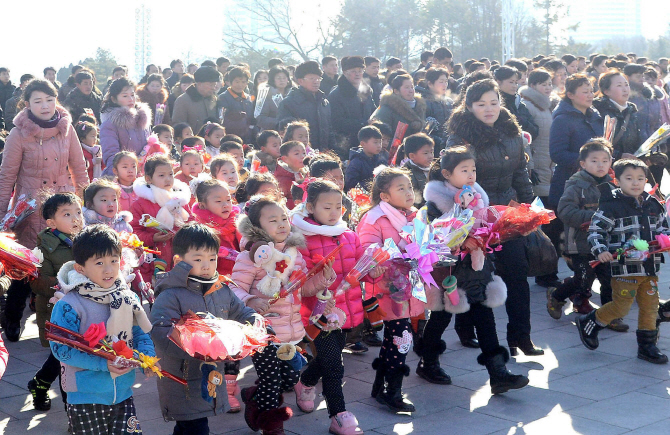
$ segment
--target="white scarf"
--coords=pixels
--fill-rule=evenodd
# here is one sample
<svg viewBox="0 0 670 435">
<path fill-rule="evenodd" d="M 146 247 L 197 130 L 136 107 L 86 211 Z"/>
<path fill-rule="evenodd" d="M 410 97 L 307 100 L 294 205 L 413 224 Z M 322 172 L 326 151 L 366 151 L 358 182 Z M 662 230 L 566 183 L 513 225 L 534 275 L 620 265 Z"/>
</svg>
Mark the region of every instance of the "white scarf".
<svg viewBox="0 0 670 435">
<path fill-rule="evenodd" d="M 348 229 L 347 224 L 341 219 L 334 225 L 316 225 L 305 220 L 309 215 L 303 202 L 294 209 L 291 215 L 293 225 L 297 227 L 306 236 L 319 235 L 335 237 L 340 235 Z"/>
<path fill-rule="evenodd" d="M 156 219 L 164 229 L 171 231 L 175 226 L 181 228 L 188 219 L 189 214 L 184 207 L 189 203 L 191 196 L 191 192 L 187 184 L 175 179 L 171 190 L 165 190 L 149 184 L 142 178 L 139 178 L 134 181 L 133 187 L 136 194 L 140 197 L 151 201 L 159 205 L 161 208 L 156 215 Z"/>
</svg>

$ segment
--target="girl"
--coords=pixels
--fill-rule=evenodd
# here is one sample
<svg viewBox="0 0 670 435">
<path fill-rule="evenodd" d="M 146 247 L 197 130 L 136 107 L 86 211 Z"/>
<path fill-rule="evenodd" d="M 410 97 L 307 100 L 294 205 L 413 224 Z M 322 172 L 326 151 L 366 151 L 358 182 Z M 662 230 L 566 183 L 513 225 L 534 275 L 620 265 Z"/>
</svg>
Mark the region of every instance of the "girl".
<svg viewBox="0 0 670 435">
<path fill-rule="evenodd" d="M 161 251 L 161 255 L 154 261 L 155 268 L 143 267 L 142 271 L 145 281 L 149 282 L 152 275 L 172 268 L 173 261 L 171 240 L 176 231 L 190 218 L 188 204 L 191 198 L 190 187 L 173 177 L 173 163 L 166 155 L 156 154 L 149 157 L 145 164 L 145 178 L 137 178 L 133 184 L 133 188 L 139 199 L 132 204 L 131 211 L 136 218 L 132 222 L 133 231 L 146 246 Z M 141 224 L 147 222 L 142 215 L 146 215 L 158 222 L 159 227 Z"/>
<path fill-rule="evenodd" d="M 133 189 L 133 184 L 137 178 L 138 168 L 139 162 L 135 153 L 128 151 L 122 151 L 116 154 L 112 162 L 115 180 L 120 188 L 120 209 L 124 211 L 130 211 L 131 206 L 138 198 Z"/>
<path fill-rule="evenodd" d="M 305 412 L 314 411 L 315 386 L 321 378 L 323 385 L 323 392 L 331 420 L 330 433 L 347 435 L 362 434 L 355 416 L 346 410 L 342 386 L 342 380 L 344 369 L 341 354 L 345 345 L 346 333 L 363 322 L 362 288 L 358 284 L 335 298 L 335 306 L 346 314 L 346 321 L 339 329 L 318 335 L 313 341 L 317 353 L 295 387 L 298 408 Z M 308 185 L 306 204 L 292 216 L 292 222 L 305 236 L 307 246 L 300 251 L 309 269 L 321 258 L 340 245 L 344 246 L 335 260 L 333 266 L 337 279 L 328 289 L 333 292 L 346 275 L 354 266 L 363 253 L 358 235 L 347 228 L 347 224 L 342 219 L 342 192 L 338 186 L 327 180 L 316 180 Z M 318 299 L 313 296 L 303 298 L 301 312 L 303 324 L 307 327 L 310 323 L 310 317 Z"/>
<path fill-rule="evenodd" d="M 95 124 L 88 122 L 78 122 L 75 128 L 78 137 L 82 147 L 84 157 L 86 161 L 88 174 L 90 180 L 100 177 L 102 172 L 102 154 L 100 146 L 98 144 L 98 130 Z"/>
<path fill-rule="evenodd" d="M 189 150 L 194 150 L 201 154 L 205 153 L 205 141 L 202 137 L 198 136 L 190 136 L 190 137 L 183 139 L 179 148 L 180 154 L 185 152 Z"/>
<path fill-rule="evenodd" d="M 297 141 L 302 143 L 308 151 L 312 149 L 308 147 L 310 146 L 309 136 L 309 124 L 305 121 L 293 121 L 287 125 L 285 133 L 283 137 L 282 144 L 291 141 Z"/>
<path fill-rule="evenodd" d="M 173 127 L 174 133 L 174 143 L 177 150 L 181 151 L 181 144 L 184 139 L 194 136 L 193 131 L 189 124 L 184 122 L 175 124 Z"/>
<path fill-rule="evenodd" d="M 119 201 L 120 189 L 118 185 L 106 179 L 99 179 L 90 184 L 84 191 L 84 206 L 82 209 L 85 225 L 101 224 L 105 224 L 119 233 L 123 231 L 131 233 L 133 232 L 132 228 L 129 223 L 133 219 L 133 215 L 127 211 L 119 211 Z"/>
<path fill-rule="evenodd" d="M 458 306 L 452 305 L 448 298 L 444 298 L 444 292 L 431 287 L 427 290 L 428 307 L 431 311 L 430 317 L 423 331 L 421 359 L 417 368 L 417 374 L 430 382 L 435 382 L 444 373 L 440 367 L 438 350 L 447 348 L 440 338 L 449 323 L 453 313 L 459 313 L 469 323 L 474 324 L 482 354 L 476 359 L 479 363 L 486 366 L 491 379 L 490 384 L 493 395 L 522 387 L 528 384 L 528 378 L 520 375 L 512 375 L 506 368 L 505 364 L 509 359 L 509 354 L 505 348 L 499 345 L 492 308 L 502 305 L 506 297 L 506 287 L 500 277 L 493 275 L 494 268 L 490 258 L 485 259 L 483 268 L 479 271 L 472 270 L 472 256 L 468 255 L 454 268 L 453 274 L 457 280 L 460 302 Z M 480 195 L 480 199 L 477 204 L 469 208 L 474 211 L 485 209 L 489 204 L 487 194 L 476 181 L 476 168 L 474 156 L 466 147 L 458 146 L 446 149 L 440 160 L 433 163 L 425 190 L 425 194 L 428 218 L 434 220 L 453 210 L 456 200 L 464 190 Z M 468 239 L 464 244 L 465 250 L 478 249 L 473 239 Z M 436 274 L 441 275 L 440 268 L 435 268 Z"/>
<path fill-rule="evenodd" d="M 214 157 L 218 156 L 220 152 L 219 147 L 220 149 L 221 140 L 226 134 L 224 127 L 217 123 L 208 122 L 208 123 L 202 126 L 198 133 L 198 136 L 204 139 L 206 147 L 206 152 L 210 154 L 213 158 Z"/>
<path fill-rule="evenodd" d="M 213 178 L 222 181 L 227 185 L 231 195 L 234 195 L 239 185 L 239 175 L 237 163 L 231 155 L 227 154 L 222 154 L 211 160 L 210 167 L 210 172 Z"/>
<path fill-rule="evenodd" d="M 225 141 L 221 143 L 220 151 L 221 153 L 230 155 L 234 158 L 237 163 L 240 182 L 244 182 L 248 178 L 249 174 L 249 170 L 245 168 L 245 160 L 244 149 L 243 145 L 237 142 L 231 141 Z"/>
<path fill-rule="evenodd" d="M 256 195 L 267 196 L 277 195 L 279 188 L 276 178 L 271 174 L 267 172 L 254 172 L 249 176 L 245 182 L 241 183 L 235 193 L 235 198 L 238 204 L 244 204 L 252 197 Z"/>
<path fill-rule="evenodd" d="M 233 269 L 231 289 L 247 305 L 266 317 L 274 331 L 279 343 L 298 344 L 306 334 L 301 320 L 300 309 L 301 296 L 312 296 L 328 287 L 334 282 L 336 277 L 331 264 L 327 264 L 323 271 L 316 275 L 304 285 L 300 291 L 288 297 L 280 298 L 273 305 L 269 302 L 275 291 L 264 285 L 263 279 L 268 276 L 268 272 L 255 264 L 253 252 L 261 244 L 266 246 L 270 243 L 274 243 L 274 249 L 284 254 L 282 271 L 278 274 L 282 284 L 286 284 L 288 278 L 294 270 L 306 270 L 305 261 L 297 249 L 305 246 L 304 236 L 293 229 L 289 221 L 287 209 L 281 204 L 269 198 L 257 196 L 251 199 L 246 215 L 238 219 L 238 231 L 242 234 L 241 247 L 246 250 L 238 255 Z M 283 423 L 292 415 L 287 407 L 278 408 L 283 401 L 282 392 L 294 387 L 298 381 L 299 373 L 286 362 L 277 358 L 277 344 L 269 344 L 264 350 L 253 355 L 252 359 L 259 378 L 258 385 L 243 389 L 241 395 L 246 405 L 245 419 L 251 430 L 261 429 L 270 433 L 283 433 Z"/>
<path fill-rule="evenodd" d="M 204 171 L 204 161 L 202 155 L 196 151 L 192 150 L 187 151 L 182 153 L 180 157 L 180 171 L 175 175 L 175 179 L 187 184 L 188 184 L 201 173 Z"/>
<path fill-rule="evenodd" d="M 410 370 L 405 361 L 412 343 L 412 328 L 409 316 L 418 316 L 424 314 L 424 304 L 414 298 L 400 305 L 390 299 L 388 290 L 382 287 L 382 279 L 369 277 L 370 282 L 366 284 L 366 297 L 378 297 L 379 306 L 384 313 L 384 339 L 378 358 L 373 361 L 372 366 L 376 373 L 371 394 L 379 403 L 386 404 L 393 412 L 415 412 L 414 404 L 403 398 L 402 391 L 403 376 L 408 376 Z M 390 237 L 403 251 L 407 243 L 400 236 L 401 229 L 413 220 L 417 210 L 413 207 L 414 201 L 414 193 L 407 171 L 399 168 L 382 167 L 377 168 L 371 191 L 371 201 L 373 206 L 362 218 L 357 228 L 363 250 L 375 242 L 381 246 Z"/>
</svg>

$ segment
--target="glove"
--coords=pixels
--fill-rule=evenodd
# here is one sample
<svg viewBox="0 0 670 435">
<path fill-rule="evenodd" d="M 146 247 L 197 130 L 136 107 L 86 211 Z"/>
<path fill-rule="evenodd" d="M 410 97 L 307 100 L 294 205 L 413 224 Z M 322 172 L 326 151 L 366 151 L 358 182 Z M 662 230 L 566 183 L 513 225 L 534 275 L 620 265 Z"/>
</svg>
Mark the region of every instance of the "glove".
<svg viewBox="0 0 670 435">
<path fill-rule="evenodd" d="M 379 305 L 377 298 L 373 296 L 373 297 L 363 301 L 363 307 L 366 313 L 367 317 L 371 324 L 373 330 L 378 331 L 383 328 L 383 320 L 386 314 Z"/>
<path fill-rule="evenodd" d="M 305 358 L 300 352 L 300 348 L 294 345 L 288 344 L 284 344 L 277 349 L 277 357 L 281 360 L 287 362 L 291 367 L 294 371 L 299 372 L 303 366 L 307 365 L 307 361 Z"/>
<path fill-rule="evenodd" d="M 308 325 L 305 329 L 306 335 L 310 341 L 314 341 L 317 337 L 323 330 L 327 326 L 328 320 L 325 315 L 321 315 L 321 316 L 316 323 Z"/>
</svg>

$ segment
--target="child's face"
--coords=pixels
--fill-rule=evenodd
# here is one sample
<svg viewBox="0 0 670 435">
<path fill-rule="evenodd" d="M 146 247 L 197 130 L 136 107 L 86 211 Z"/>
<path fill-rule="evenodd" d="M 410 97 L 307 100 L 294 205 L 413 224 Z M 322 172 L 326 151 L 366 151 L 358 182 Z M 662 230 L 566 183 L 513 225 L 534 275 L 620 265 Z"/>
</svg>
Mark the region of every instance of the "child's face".
<svg viewBox="0 0 670 435">
<path fill-rule="evenodd" d="M 216 179 L 224 182 L 231 188 L 236 188 L 239 182 L 239 175 L 237 170 L 232 163 L 224 163 L 221 167 L 216 175 Z"/>
<path fill-rule="evenodd" d="M 96 285 L 104 289 L 111 288 L 114 284 L 115 280 L 119 278 L 120 266 L 120 255 L 108 255 L 101 257 L 92 257 L 87 260 L 84 265 L 76 264 L 75 262 L 75 270 L 85 276 Z"/>
<path fill-rule="evenodd" d="M 287 213 L 282 207 L 273 204 L 265 206 L 261 211 L 260 217 L 259 221 L 262 229 L 267 232 L 272 239 L 274 243 L 283 243 L 289 236 L 291 227 L 289 221 Z"/>
<path fill-rule="evenodd" d="M 181 133 L 181 140 L 185 139 L 189 137 L 193 137 L 194 136 L 191 126 L 184 128 Z"/>
<path fill-rule="evenodd" d="M 434 158 L 434 146 L 427 144 L 422 147 L 415 153 L 409 153 L 409 159 L 417 165 L 425 168 L 430 166 Z"/>
<path fill-rule="evenodd" d="M 217 264 L 218 254 L 215 250 L 211 250 L 204 248 L 199 249 L 190 249 L 181 259 L 179 256 L 175 256 L 174 261 L 176 265 L 179 261 L 183 261 L 193 267 L 189 272 L 189 276 L 202 277 L 200 278 L 210 279 L 214 277 L 217 271 Z"/>
<path fill-rule="evenodd" d="M 145 180 L 150 184 L 162 189 L 168 190 L 172 188 L 174 183 L 174 179 L 172 167 L 169 165 L 160 165 L 155 168 L 155 170 L 152 177 L 145 175 Z"/>
<path fill-rule="evenodd" d="M 221 140 L 225 135 L 225 131 L 217 128 L 211 132 L 209 136 L 205 136 L 205 139 L 213 146 L 218 148 L 220 145 Z"/>
<path fill-rule="evenodd" d="M 460 189 L 465 185 L 473 186 L 476 181 L 476 167 L 474 159 L 469 159 L 461 162 L 457 165 L 451 173 L 445 169 L 442 170 L 442 174 L 447 181 L 453 186 Z"/>
<path fill-rule="evenodd" d="M 97 132 L 96 130 L 92 130 L 87 133 L 82 142 L 83 143 L 88 146 L 92 146 L 96 145 L 97 141 Z"/>
<path fill-rule="evenodd" d="M 271 183 L 262 183 L 255 194 L 256 195 L 263 195 L 263 196 L 275 194 L 277 190 L 276 186 Z"/>
<path fill-rule="evenodd" d="M 627 167 L 617 180 L 620 188 L 624 195 L 633 197 L 637 197 L 643 193 L 646 180 L 646 174 L 643 168 L 639 168 Z"/>
<path fill-rule="evenodd" d="M 400 209 L 411 209 L 414 203 L 415 196 L 410 179 L 404 175 L 396 176 L 391 183 L 387 192 L 381 192 L 381 199 L 387 202 L 394 207 Z"/>
<path fill-rule="evenodd" d="M 374 138 L 367 139 L 369 140 L 359 142 L 364 153 L 369 157 L 376 155 L 380 153 L 382 149 L 382 139 Z"/>
<path fill-rule="evenodd" d="M 221 186 L 212 189 L 207 198 L 204 204 L 204 208 L 223 219 L 227 219 L 229 217 L 232 210 L 232 202 L 230 193 L 225 187 Z"/>
<path fill-rule="evenodd" d="M 291 140 L 299 141 L 305 145 L 309 144 L 309 134 L 308 130 L 304 127 L 300 127 L 296 129 L 293 132 Z"/>
<path fill-rule="evenodd" d="M 315 204 L 307 203 L 306 206 L 308 212 L 313 215 L 314 219 L 320 224 L 330 226 L 336 225 L 342 217 L 342 194 L 339 192 L 327 192 L 319 195 Z"/>
<path fill-rule="evenodd" d="M 280 158 L 281 139 L 274 136 L 268 138 L 265 146 L 260 148 L 262 151 L 270 155 L 275 158 Z"/>
<path fill-rule="evenodd" d="M 227 152 L 236 160 L 236 161 L 239 168 L 243 168 L 245 159 L 244 155 L 244 151 L 240 149 L 232 149 Z"/>
<path fill-rule="evenodd" d="M 590 152 L 584 161 L 580 161 L 580 167 L 593 176 L 598 178 L 603 177 L 607 174 L 610 168 L 612 159 L 609 153 L 605 151 L 593 151 L 595 152 Z"/>
<path fill-rule="evenodd" d="M 392 138 L 391 137 L 386 135 L 382 135 L 382 145 L 383 149 L 388 150 Z"/>
<path fill-rule="evenodd" d="M 287 156 L 281 156 L 282 161 L 288 165 L 292 170 L 296 171 L 304 167 L 304 160 L 306 156 L 306 151 L 304 145 L 294 147 L 289 151 Z"/>
<path fill-rule="evenodd" d="M 171 132 L 169 131 L 164 131 L 159 135 L 158 136 L 158 140 L 163 144 L 169 146 L 173 143 L 173 136 Z"/>
<path fill-rule="evenodd" d="M 198 176 L 196 175 L 204 171 L 203 164 L 200 158 L 196 156 L 188 156 L 183 158 L 182 162 L 180 166 L 182 173 L 188 176 L 193 177 Z"/>
<path fill-rule="evenodd" d="M 325 172 L 323 178 L 333 182 L 342 190 L 344 190 L 345 181 L 343 172 L 341 168 L 336 168 L 338 169 L 333 169 Z"/>
<path fill-rule="evenodd" d="M 93 199 L 92 209 L 97 213 L 108 218 L 114 218 L 118 212 L 119 208 L 117 192 L 110 188 L 104 188 L 97 192 Z"/>
<path fill-rule="evenodd" d="M 47 219 L 46 223 L 48 227 L 55 229 L 63 233 L 71 235 L 78 233 L 83 227 L 83 220 L 81 206 L 77 203 L 73 204 L 69 204 L 61 205 L 51 219 Z"/>
<path fill-rule="evenodd" d="M 231 86 L 232 90 L 237 94 L 238 94 L 244 91 L 247 86 L 248 82 L 244 77 L 237 77 L 232 81 Z"/>
<path fill-rule="evenodd" d="M 113 173 L 117 176 L 119 183 L 125 186 L 130 186 L 134 182 L 137 177 L 137 160 L 133 158 L 129 157 L 124 157 L 118 162 L 117 166 L 113 168 Z"/>
</svg>

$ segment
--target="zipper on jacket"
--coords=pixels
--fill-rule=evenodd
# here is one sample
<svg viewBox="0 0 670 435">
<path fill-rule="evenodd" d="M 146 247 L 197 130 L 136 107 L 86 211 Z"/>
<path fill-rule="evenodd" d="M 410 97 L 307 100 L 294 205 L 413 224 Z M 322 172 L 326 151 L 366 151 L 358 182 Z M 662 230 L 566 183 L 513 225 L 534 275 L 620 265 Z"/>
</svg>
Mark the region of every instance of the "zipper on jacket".
<svg viewBox="0 0 670 435">
<path fill-rule="evenodd" d="M 113 400 L 112 404 L 116 404 L 117 395 L 116 386 L 116 378 L 112 377 L 113 385 L 113 389 L 114 393 Z"/>
</svg>

